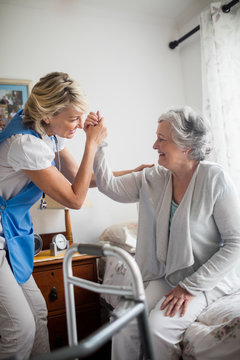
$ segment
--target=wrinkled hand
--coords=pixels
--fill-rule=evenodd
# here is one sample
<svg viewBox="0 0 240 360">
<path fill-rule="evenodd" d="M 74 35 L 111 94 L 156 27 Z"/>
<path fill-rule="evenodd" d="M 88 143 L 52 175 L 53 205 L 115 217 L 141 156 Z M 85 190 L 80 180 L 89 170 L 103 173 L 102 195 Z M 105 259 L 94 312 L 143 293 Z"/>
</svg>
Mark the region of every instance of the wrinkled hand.
<svg viewBox="0 0 240 360">
<path fill-rule="evenodd" d="M 166 309 L 165 316 L 169 316 L 171 317 L 175 316 L 178 311 L 181 310 L 180 315 L 181 317 L 185 315 L 187 307 L 190 302 L 194 297 L 194 295 L 192 295 L 186 290 L 182 288 L 178 285 L 178 286 L 168 292 L 165 296 L 166 298 L 162 304 L 160 309 L 162 310 Z"/>
<path fill-rule="evenodd" d="M 149 168 L 154 166 L 154 164 L 143 164 L 141 165 L 131 171 L 135 172 L 141 171 L 145 168 Z"/>
</svg>

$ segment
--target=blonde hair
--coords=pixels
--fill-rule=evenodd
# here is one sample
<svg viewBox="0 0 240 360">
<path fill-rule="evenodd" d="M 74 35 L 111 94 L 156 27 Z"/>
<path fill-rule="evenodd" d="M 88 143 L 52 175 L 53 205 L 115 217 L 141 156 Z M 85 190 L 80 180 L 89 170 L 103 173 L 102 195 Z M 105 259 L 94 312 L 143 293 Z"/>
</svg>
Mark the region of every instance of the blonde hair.
<svg viewBox="0 0 240 360">
<path fill-rule="evenodd" d="M 55 116 L 70 105 L 84 113 L 88 110 L 88 100 L 82 88 L 77 82 L 70 78 L 67 73 L 57 72 L 52 72 L 41 78 L 34 86 L 24 108 L 24 116 L 23 121 L 24 125 L 40 134 L 44 134 L 45 132 L 46 124 L 43 119 L 49 117 Z"/>
</svg>

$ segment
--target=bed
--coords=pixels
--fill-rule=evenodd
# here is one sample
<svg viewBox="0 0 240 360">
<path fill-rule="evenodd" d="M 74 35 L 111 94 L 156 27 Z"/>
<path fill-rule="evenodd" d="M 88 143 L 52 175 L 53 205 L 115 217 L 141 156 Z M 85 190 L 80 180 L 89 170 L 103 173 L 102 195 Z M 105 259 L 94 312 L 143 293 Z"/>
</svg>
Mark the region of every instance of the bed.
<svg viewBox="0 0 240 360">
<path fill-rule="evenodd" d="M 197 319 L 186 331 L 182 343 L 183 351 L 182 360 L 240 360 L 240 290 L 239 292 L 225 297 L 218 300 L 213 303 L 202 312 Z M 135 255 L 137 228 L 137 222 L 131 222 L 121 223 L 110 226 L 102 232 L 98 241 L 118 246 L 129 252 L 133 256 Z M 130 286 L 130 281 L 127 270 L 121 262 L 117 259 L 112 257 L 98 259 L 99 280 L 108 285 L 113 285 Z M 103 294 L 101 297 L 101 302 L 105 312 L 105 316 L 115 308 L 119 301 L 118 296 L 114 295 Z"/>
</svg>

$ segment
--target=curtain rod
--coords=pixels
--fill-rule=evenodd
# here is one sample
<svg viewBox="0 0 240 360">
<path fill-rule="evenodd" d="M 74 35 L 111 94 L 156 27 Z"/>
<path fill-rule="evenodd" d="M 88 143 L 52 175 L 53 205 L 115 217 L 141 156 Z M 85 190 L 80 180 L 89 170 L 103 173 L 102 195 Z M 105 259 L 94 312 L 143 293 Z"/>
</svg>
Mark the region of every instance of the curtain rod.
<svg viewBox="0 0 240 360">
<path fill-rule="evenodd" d="M 187 39 L 187 38 L 191 36 L 195 33 L 200 30 L 200 24 L 193 29 L 177 40 L 171 41 L 169 44 L 169 48 L 171 49 L 175 49 L 179 44 L 180 43 Z M 221 7 L 223 12 L 225 13 L 229 13 L 231 8 L 232 7 L 237 4 L 240 0 L 232 0 L 230 3 L 226 4 Z"/>
</svg>

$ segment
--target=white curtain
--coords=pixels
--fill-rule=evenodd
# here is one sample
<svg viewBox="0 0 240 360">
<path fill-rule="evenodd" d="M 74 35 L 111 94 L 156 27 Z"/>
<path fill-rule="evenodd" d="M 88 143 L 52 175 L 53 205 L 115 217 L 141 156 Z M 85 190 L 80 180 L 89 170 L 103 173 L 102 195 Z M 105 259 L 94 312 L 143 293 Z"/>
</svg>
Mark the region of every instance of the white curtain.
<svg viewBox="0 0 240 360">
<path fill-rule="evenodd" d="M 221 6 L 227 2 L 225 1 L 212 2 L 209 10 L 202 13 L 200 18 L 201 40 L 202 64 L 203 92 L 203 114 L 209 118 L 213 132 L 214 142 L 214 148 L 213 157 L 218 163 L 222 164 L 231 176 L 237 187 L 240 195 L 240 3 L 232 7 L 230 13 L 222 13 Z"/>
</svg>

